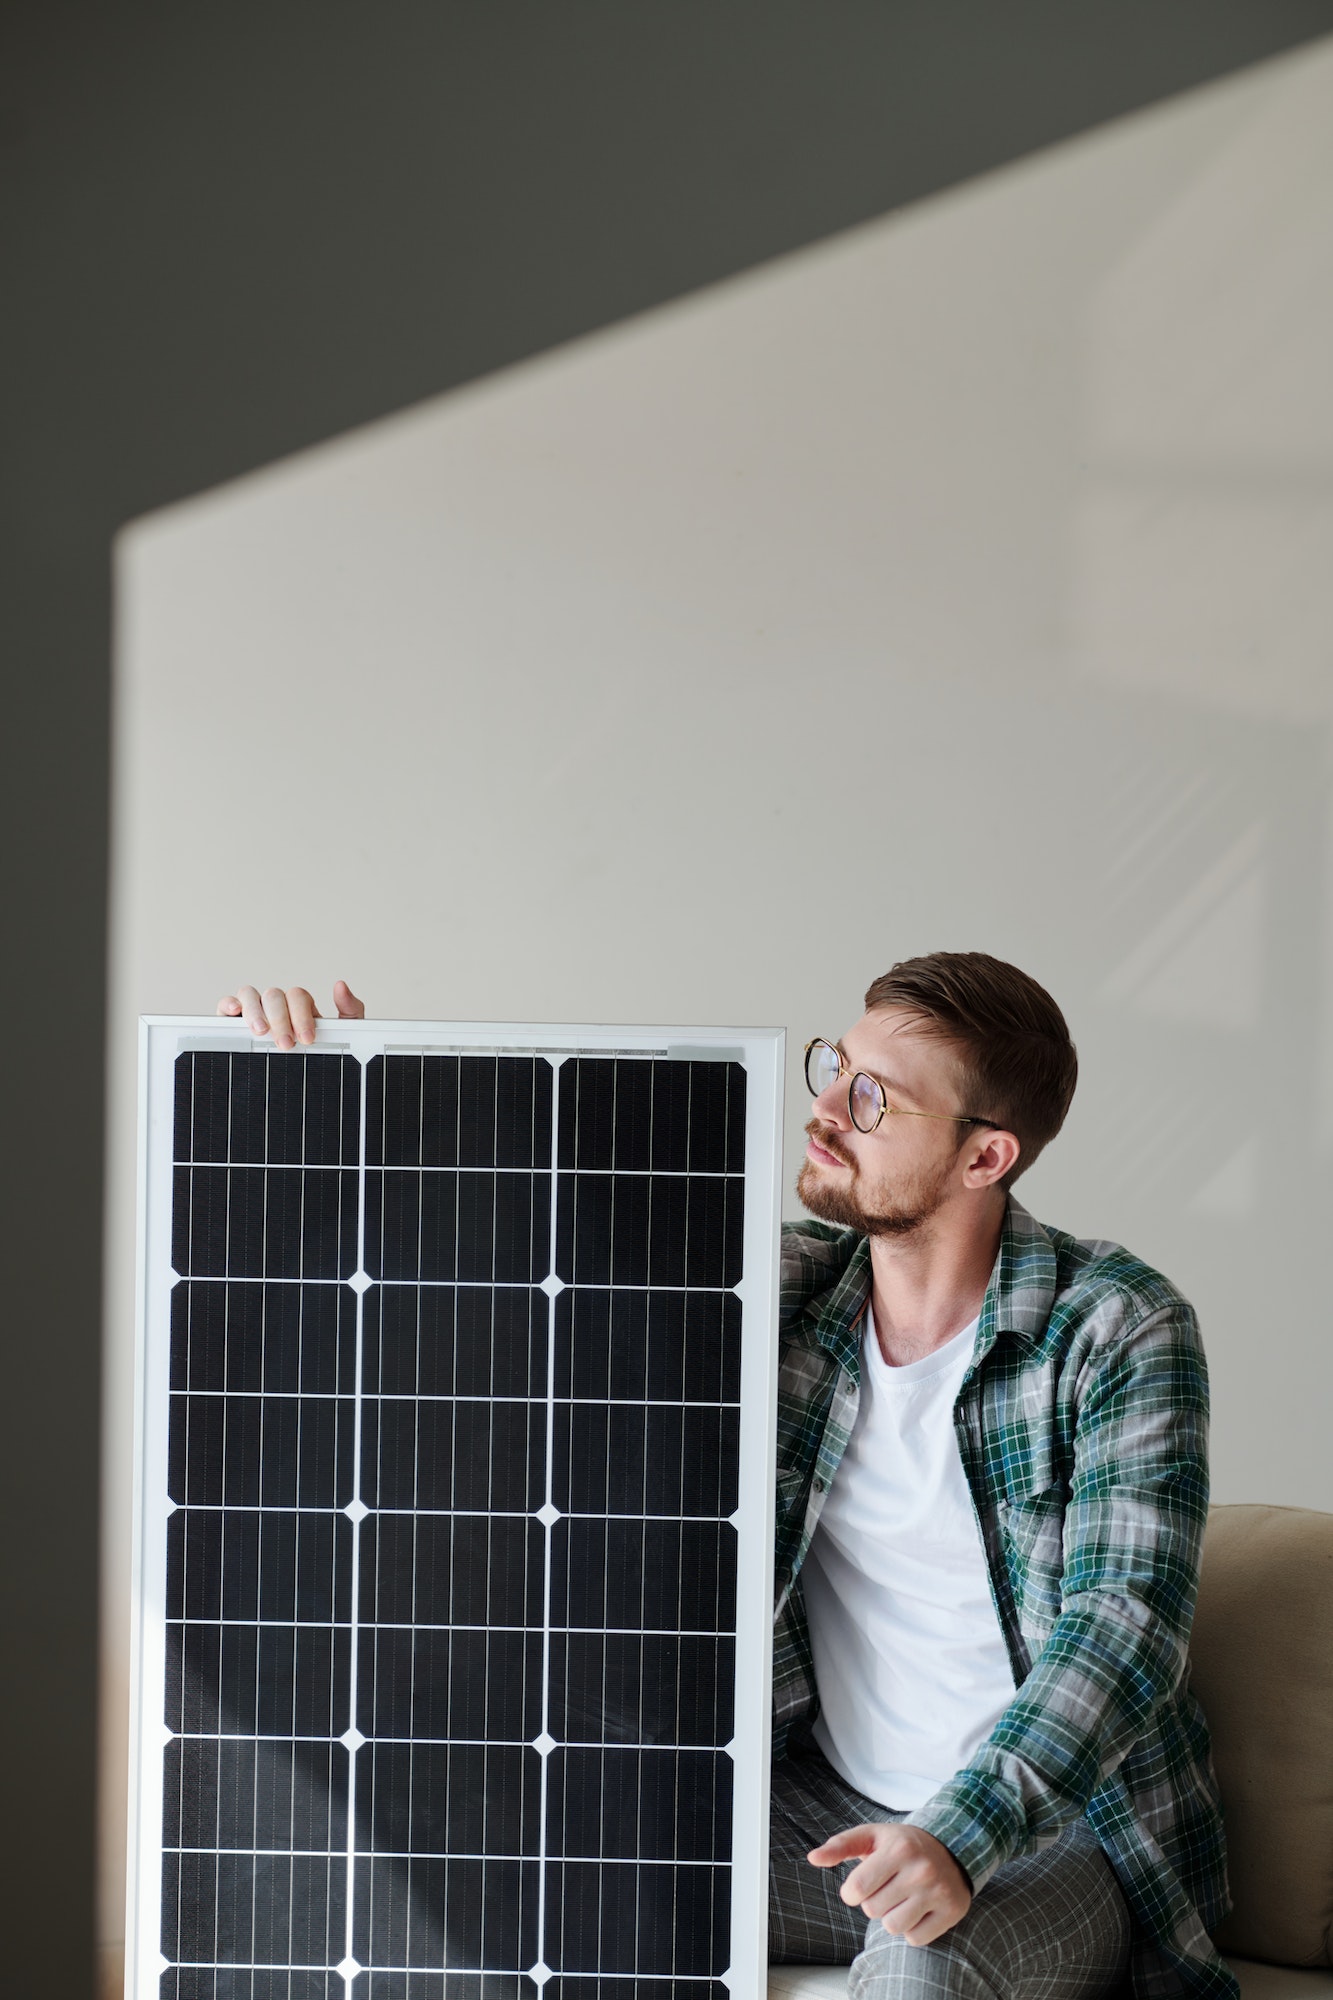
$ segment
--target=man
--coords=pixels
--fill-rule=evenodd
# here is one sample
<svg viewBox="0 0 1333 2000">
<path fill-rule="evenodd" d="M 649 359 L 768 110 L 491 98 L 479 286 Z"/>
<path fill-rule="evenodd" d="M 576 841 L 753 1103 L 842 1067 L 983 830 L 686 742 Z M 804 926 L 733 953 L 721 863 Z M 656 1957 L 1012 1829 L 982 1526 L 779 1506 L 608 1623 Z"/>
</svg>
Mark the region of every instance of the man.
<svg viewBox="0 0 1333 2000">
<path fill-rule="evenodd" d="M 939 953 L 898 964 L 868 989 L 863 1017 L 839 1042 L 813 1041 L 805 1059 L 814 1102 L 798 1193 L 816 1220 L 784 1230 L 778 1427 L 771 1957 L 849 1964 L 852 1999 L 1097 2000 L 1131 1976 L 1136 1995 L 1237 1992 L 1208 1935 L 1227 1907 L 1221 1820 L 1203 1718 L 1187 1687 L 1187 1646 L 1207 1503 L 1207 1374 L 1192 1308 L 1163 1277 L 1114 1244 L 1078 1241 L 1036 1223 L 1009 1190 L 1062 1125 L 1076 1082 L 1076 1054 L 1055 1001 L 1021 971 L 982 954 Z M 315 1008 L 306 992 L 244 989 L 219 1004 L 285 1049 L 314 1039 Z M 358 1019 L 362 1004 L 339 983 L 338 1014 Z"/>
</svg>

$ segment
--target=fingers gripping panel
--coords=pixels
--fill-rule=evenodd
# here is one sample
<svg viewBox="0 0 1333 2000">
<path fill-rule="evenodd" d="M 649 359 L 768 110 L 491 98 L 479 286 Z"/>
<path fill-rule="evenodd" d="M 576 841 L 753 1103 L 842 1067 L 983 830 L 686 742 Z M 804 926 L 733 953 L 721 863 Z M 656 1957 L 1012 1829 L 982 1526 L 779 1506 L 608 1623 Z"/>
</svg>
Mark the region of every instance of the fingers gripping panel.
<svg viewBox="0 0 1333 2000">
<path fill-rule="evenodd" d="M 539 2000 L 723 2000 L 730 1951 L 741 1362 L 746 1076 L 740 1063 L 625 1056 L 265 1054 L 200 1050 L 176 1060 L 171 1244 L 161 1922 L 161 2000 Z"/>
</svg>

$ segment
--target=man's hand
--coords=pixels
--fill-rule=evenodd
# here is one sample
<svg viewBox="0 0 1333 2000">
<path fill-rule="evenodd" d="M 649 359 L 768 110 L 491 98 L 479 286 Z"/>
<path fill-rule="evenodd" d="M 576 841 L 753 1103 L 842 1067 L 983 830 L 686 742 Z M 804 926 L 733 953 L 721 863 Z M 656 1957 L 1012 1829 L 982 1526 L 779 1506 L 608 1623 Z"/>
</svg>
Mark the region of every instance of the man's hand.
<svg viewBox="0 0 1333 2000">
<path fill-rule="evenodd" d="M 867 1918 L 880 1918 L 885 1929 L 913 1945 L 926 1945 L 950 1930 L 966 1913 L 973 1898 L 965 1876 L 945 1846 L 923 1829 L 903 1823 L 859 1826 L 833 1837 L 806 1857 L 814 1866 L 829 1867 L 858 1858 L 860 1863 L 842 1883 L 839 1893 L 844 1902 L 860 1909 Z"/>
<path fill-rule="evenodd" d="M 270 987 L 262 995 L 252 986 L 241 986 L 236 994 L 225 996 L 219 1001 L 216 1011 L 218 1015 L 241 1019 L 257 1037 L 272 1032 L 274 1046 L 281 1051 L 291 1050 L 297 1043 L 312 1044 L 315 1040 L 315 1021 L 321 1018 L 311 995 L 306 989 Z M 354 995 L 345 981 L 337 980 L 334 987 L 335 1008 L 339 1019 L 363 1019 L 365 1014 L 364 1003 Z"/>
</svg>

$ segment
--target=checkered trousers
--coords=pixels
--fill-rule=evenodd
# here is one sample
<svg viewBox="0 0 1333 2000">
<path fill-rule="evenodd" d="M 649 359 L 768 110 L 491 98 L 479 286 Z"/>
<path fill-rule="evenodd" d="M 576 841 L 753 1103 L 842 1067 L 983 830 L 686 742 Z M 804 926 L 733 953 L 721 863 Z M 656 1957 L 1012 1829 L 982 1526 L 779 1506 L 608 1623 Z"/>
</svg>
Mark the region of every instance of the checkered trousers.
<svg viewBox="0 0 1333 2000">
<path fill-rule="evenodd" d="M 930 1946 L 912 1947 L 841 1902 L 837 1893 L 846 1869 L 815 1869 L 804 1857 L 832 1834 L 862 1823 L 902 1819 L 846 1784 L 807 1737 L 774 1766 L 770 1843 L 770 1961 L 849 1965 L 849 2000 L 1102 2000 L 1122 1987 L 1128 1968 L 1132 1924 L 1124 1897 L 1097 1840 L 1082 1819 L 1072 1822 L 1051 1846 L 1003 1864 L 976 1897 L 960 1923 Z"/>
</svg>

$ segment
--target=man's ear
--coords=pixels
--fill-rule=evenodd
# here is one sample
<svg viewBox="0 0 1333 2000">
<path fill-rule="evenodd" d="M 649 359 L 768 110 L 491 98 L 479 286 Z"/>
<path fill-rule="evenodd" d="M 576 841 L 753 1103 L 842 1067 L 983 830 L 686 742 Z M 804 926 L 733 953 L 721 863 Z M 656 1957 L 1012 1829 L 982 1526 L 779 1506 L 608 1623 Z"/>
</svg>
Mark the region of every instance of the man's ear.
<svg viewBox="0 0 1333 2000">
<path fill-rule="evenodd" d="M 1021 1150 L 1020 1143 L 1013 1133 L 995 1128 L 975 1128 L 968 1143 L 964 1173 L 965 1186 L 978 1188 L 994 1185 L 1010 1173 L 1018 1162 Z"/>
</svg>

